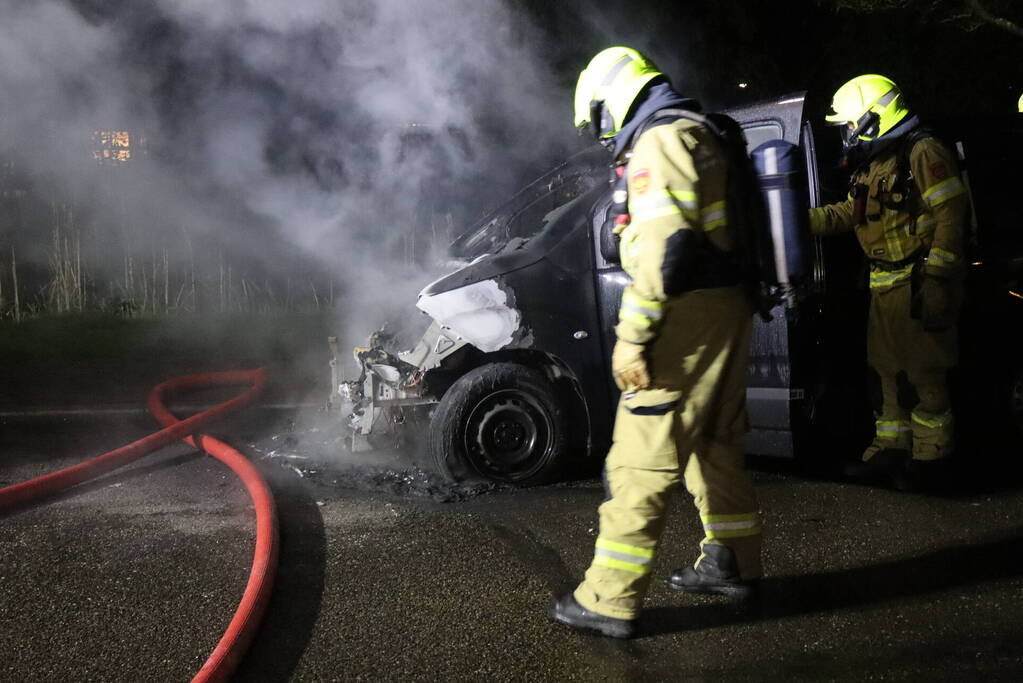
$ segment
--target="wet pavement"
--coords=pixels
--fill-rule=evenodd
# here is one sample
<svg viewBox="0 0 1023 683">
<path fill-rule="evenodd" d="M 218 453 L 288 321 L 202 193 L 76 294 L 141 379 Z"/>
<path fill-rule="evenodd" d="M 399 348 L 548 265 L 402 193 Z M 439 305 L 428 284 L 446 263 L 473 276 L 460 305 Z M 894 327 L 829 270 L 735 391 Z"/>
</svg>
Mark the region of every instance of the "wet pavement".
<svg viewBox="0 0 1023 683">
<path fill-rule="evenodd" d="M 968 495 L 933 497 L 862 487 L 762 467 L 756 474 L 766 529 L 764 599 L 752 608 L 736 608 L 715 597 L 679 596 L 655 581 L 637 640 L 623 642 L 582 635 L 548 620 L 545 612 L 552 595 L 574 584 L 591 558 L 602 485 L 595 479 L 518 491 L 489 486 L 457 495 L 438 486 L 418 463 L 368 459 L 329 466 L 303 459 L 303 439 L 289 439 L 259 420 L 226 424 L 214 433 L 249 452 L 271 479 L 280 513 L 282 546 L 277 584 L 264 624 L 236 678 L 247 681 L 458 680 L 631 681 L 860 680 L 1021 680 L 1023 667 L 1023 486 L 1010 479 Z M 224 629 L 244 586 L 252 550 L 253 518 L 245 493 L 226 467 L 177 445 L 59 499 L 4 517 L 0 528 L 0 681 L 185 681 L 198 670 Z M 143 435 L 152 427 L 147 417 L 123 416 L 39 420 L 0 418 L 0 486 L 63 467 Z M 693 559 L 701 528 L 686 493 L 679 492 L 655 571 L 658 578 Z"/>
</svg>

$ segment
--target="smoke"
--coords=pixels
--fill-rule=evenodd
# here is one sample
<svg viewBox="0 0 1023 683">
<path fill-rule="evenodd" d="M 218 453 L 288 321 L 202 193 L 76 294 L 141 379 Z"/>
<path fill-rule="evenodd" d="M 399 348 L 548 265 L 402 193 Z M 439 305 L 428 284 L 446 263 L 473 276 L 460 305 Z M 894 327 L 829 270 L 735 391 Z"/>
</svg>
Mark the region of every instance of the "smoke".
<svg viewBox="0 0 1023 683">
<path fill-rule="evenodd" d="M 664 2 L 634 3 L 629 5 L 588 3 L 570 0 L 558 3 L 556 23 L 562 26 L 571 26 L 578 39 L 565 48 L 564 65 L 583 65 L 600 50 L 613 45 L 633 47 L 648 56 L 669 78 L 674 87 L 685 95 L 698 100 L 708 109 L 717 109 L 736 103 L 735 95 L 741 95 L 738 101 L 749 101 L 749 92 L 735 93 L 735 82 L 742 80 L 752 80 L 753 72 L 760 76 L 773 65 L 756 57 L 739 61 L 734 56 L 739 49 L 749 54 L 749 43 L 757 40 L 756 27 L 765 15 L 778 14 L 775 8 L 759 3 L 681 3 Z M 741 62 L 741 71 L 731 71 Z"/>
<path fill-rule="evenodd" d="M 158 242 L 183 259 L 187 242 L 190 258 L 227 261 L 253 278 L 322 277 L 340 282 L 347 332 L 360 337 L 380 323 L 391 300 L 409 306 L 431 273 L 432 250 L 486 209 L 499 203 L 540 159 L 564 155 L 571 102 L 544 59 L 540 33 L 512 7 L 496 0 L 321 0 L 208 2 L 200 0 L 83 1 L 3 0 L 0 13 L 0 155 L 13 156 L 30 173 L 35 188 L 70 195 L 94 224 L 119 224 L 124 233 Z M 143 162 L 102 173 L 92 158 L 96 130 L 129 130 L 147 139 Z M 117 243 L 94 246 L 101 267 L 122 268 Z"/>
</svg>

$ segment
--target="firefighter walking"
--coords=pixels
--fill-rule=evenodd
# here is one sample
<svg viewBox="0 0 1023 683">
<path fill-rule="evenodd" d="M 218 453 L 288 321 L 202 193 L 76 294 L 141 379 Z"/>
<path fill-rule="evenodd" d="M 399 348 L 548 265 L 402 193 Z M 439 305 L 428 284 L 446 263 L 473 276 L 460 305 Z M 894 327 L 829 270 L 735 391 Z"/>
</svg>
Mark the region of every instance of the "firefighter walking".
<svg viewBox="0 0 1023 683">
<path fill-rule="evenodd" d="M 870 307 L 868 329 L 868 360 L 875 384 L 875 436 L 858 463 L 852 463 L 846 472 L 852 478 L 874 482 L 890 482 L 902 488 L 926 488 L 936 483 L 953 448 L 953 424 L 947 375 L 957 356 L 956 322 L 963 295 L 965 228 L 968 198 L 953 152 L 930 133 L 910 111 L 897 85 L 882 75 L 865 75 L 850 80 L 835 93 L 827 122 L 841 127 L 847 166 L 854 169 L 846 201 L 810 210 L 810 227 L 815 234 L 824 235 L 853 230 L 869 262 Z"/>
<path fill-rule="evenodd" d="M 649 584 L 670 492 L 683 478 L 700 514 L 705 534 L 695 564 L 673 572 L 667 583 L 676 590 L 719 593 L 738 598 L 749 598 L 761 574 L 761 533 L 756 495 L 744 467 L 742 441 L 746 429 L 745 384 L 753 313 L 740 284 L 726 208 L 727 162 L 718 141 L 708 128 L 683 114 L 699 110 L 696 102 L 681 97 L 648 58 L 633 50 L 617 46 L 598 53 L 579 77 L 575 97 L 575 123 L 613 151 L 616 182 L 614 196 L 622 267 L 632 279 L 622 297 L 611 371 L 622 392 L 606 467 L 608 498 L 599 508 L 600 526 L 593 561 L 579 587 L 555 600 L 550 614 L 560 623 L 614 637 L 631 637 Z"/>
</svg>

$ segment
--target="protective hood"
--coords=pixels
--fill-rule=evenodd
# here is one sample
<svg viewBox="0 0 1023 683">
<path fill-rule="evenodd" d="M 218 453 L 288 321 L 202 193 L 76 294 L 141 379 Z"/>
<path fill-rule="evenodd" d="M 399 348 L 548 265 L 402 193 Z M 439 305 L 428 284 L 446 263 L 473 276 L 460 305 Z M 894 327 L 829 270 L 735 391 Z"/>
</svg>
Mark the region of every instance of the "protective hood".
<svg viewBox="0 0 1023 683">
<path fill-rule="evenodd" d="M 872 141 L 861 141 L 855 145 L 845 149 L 845 165 L 850 168 L 856 168 L 873 160 L 894 148 L 905 136 L 920 126 L 919 116 L 913 115 L 908 117 L 885 134 Z"/>
<path fill-rule="evenodd" d="M 616 157 L 631 148 L 634 143 L 634 137 L 642 128 L 644 123 L 657 112 L 663 109 L 679 108 L 694 111 L 700 111 L 701 107 L 696 100 L 684 97 L 675 91 L 669 83 L 661 81 L 653 84 L 638 98 L 635 110 L 622 128 L 611 140 L 611 148 Z"/>
</svg>

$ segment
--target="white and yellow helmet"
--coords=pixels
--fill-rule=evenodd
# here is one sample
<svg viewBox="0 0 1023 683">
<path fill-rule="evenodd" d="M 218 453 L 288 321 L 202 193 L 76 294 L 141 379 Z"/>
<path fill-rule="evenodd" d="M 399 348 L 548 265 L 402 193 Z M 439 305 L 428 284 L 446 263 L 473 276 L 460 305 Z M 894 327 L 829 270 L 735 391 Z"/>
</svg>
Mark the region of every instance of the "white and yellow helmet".
<svg viewBox="0 0 1023 683">
<path fill-rule="evenodd" d="M 832 101 L 832 112 L 825 116 L 825 120 L 832 125 L 844 125 L 843 138 L 847 146 L 854 145 L 861 141 L 872 141 L 890 131 L 909 114 L 909 110 L 897 85 L 890 79 L 884 76 L 869 73 L 852 79 L 837 89 Z"/>
<path fill-rule="evenodd" d="M 663 75 L 650 60 L 634 49 L 618 46 L 608 48 L 598 53 L 580 74 L 575 91 L 575 126 L 581 131 L 589 129 L 599 141 L 611 138 L 620 131 L 633 104 L 646 85 L 652 80 Z"/>
</svg>

